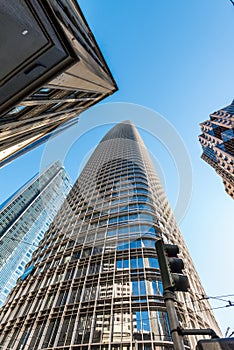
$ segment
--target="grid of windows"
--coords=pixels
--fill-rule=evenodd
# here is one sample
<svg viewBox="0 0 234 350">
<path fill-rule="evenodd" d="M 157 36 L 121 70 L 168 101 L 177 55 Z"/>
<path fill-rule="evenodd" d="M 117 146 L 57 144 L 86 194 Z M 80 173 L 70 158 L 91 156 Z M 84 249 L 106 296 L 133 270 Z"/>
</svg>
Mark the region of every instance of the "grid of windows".
<svg viewBox="0 0 234 350">
<path fill-rule="evenodd" d="M 201 127 L 202 133 L 199 137 L 200 142 L 203 150 L 202 159 L 204 160 L 215 169 L 218 174 L 222 177 L 226 192 L 234 199 L 234 166 L 233 168 L 234 160 L 234 134 L 233 121 L 234 100 L 230 105 L 210 115 L 210 120 L 201 123 Z"/>
<path fill-rule="evenodd" d="M 190 322 L 194 321 L 204 328 L 208 327 L 217 328 L 213 315 L 207 311 L 207 319 L 198 316 L 195 310 L 199 305 L 194 293 L 204 293 L 165 196 L 140 137 L 134 127 L 130 123 L 117 125 L 101 142 L 83 170 L 56 218 L 44 236 L 28 267 L 33 267 L 30 274 L 13 290 L 7 304 L 0 314 L 1 333 L 0 345 L 9 347 L 15 335 L 14 345 L 16 349 L 92 349 L 125 349 L 173 350 L 167 314 L 163 298 L 163 292 L 155 246 L 155 240 L 162 235 L 169 242 L 183 245 L 184 257 L 189 263 L 190 271 L 189 276 L 196 281 L 192 296 L 194 303 L 185 302 L 182 295 L 178 295 L 178 307 L 181 324 L 189 327 Z M 20 332 L 13 326 L 20 325 Z"/>
<path fill-rule="evenodd" d="M 39 176 L 36 176 L 31 180 L 8 200 L 2 207 L 1 213 L 0 239 L 1 243 L 0 250 L 0 305 L 3 305 L 10 291 L 15 285 L 17 280 L 23 273 L 24 267 L 31 259 L 33 252 L 36 248 L 62 204 L 71 187 L 71 182 L 60 162 L 55 162 Z"/>
</svg>

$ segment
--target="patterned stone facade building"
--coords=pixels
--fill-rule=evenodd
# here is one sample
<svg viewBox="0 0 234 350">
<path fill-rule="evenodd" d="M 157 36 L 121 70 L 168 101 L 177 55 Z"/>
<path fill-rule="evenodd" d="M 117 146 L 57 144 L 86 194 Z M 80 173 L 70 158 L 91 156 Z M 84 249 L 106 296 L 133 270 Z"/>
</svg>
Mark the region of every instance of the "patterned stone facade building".
<svg viewBox="0 0 234 350">
<path fill-rule="evenodd" d="M 202 133 L 199 137 L 199 140 L 202 146 L 203 151 L 202 158 L 204 160 L 210 165 L 214 168 L 218 175 L 220 175 L 223 181 L 225 187 L 225 191 L 234 199 L 234 100 L 230 105 L 215 112 L 210 115 L 210 119 L 200 124 L 201 126 Z"/>
</svg>

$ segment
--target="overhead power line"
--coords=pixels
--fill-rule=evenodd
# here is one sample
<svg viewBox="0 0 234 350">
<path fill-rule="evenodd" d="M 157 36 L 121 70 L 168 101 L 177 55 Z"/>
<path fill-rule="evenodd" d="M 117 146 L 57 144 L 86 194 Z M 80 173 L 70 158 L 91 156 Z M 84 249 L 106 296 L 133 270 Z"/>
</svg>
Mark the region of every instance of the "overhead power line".
<svg viewBox="0 0 234 350">
<path fill-rule="evenodd" d="M 230 294 L 217 296 L 208 296 L 203 294 L 195 293 L 199 296 L 200 296 L 198 300 L 198 301 L 203 300 L 214 299 L 225 302 L 232 303 L 234 303 L 229 300 L 225 299 L 222 298 L 233 297 L 234 297 L 234 294 Z"/>
<path fill-rule="evenodd" d="M 215 296 L 217 298 L 222 298 L 227 297 L 234 296 L 234 294 L 229 294 L 225 295 Z"/>
<path fill-rule="evenodd" d="M 205 312 L 210 310 L 214 310 L 221 309 L 229 307 L 234 306 L 234 304 L 226 304 L 228 305 L 217 307 L 204 309 L 202 310 L 196 310 L 196 312 Z"/>
<path fill-rule="evenodd" d="M 207 297 L 203 297 L 199 299 L 198 300 L 198 301 L 202 300 L 213 299 L 220 301 L 230 303 L 228 304 L 234 303 L 232 301 L 225 299 L 224 299 L 220 297 L 219 297 L 205 296 Z"/>
</svg>

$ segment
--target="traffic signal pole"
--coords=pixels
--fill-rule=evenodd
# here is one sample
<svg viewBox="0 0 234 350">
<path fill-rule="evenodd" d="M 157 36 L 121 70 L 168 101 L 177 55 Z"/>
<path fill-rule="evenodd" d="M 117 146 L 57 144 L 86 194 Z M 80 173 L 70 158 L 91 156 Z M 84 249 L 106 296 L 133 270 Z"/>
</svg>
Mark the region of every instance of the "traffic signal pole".
<svg viewBox="0 0 234 350">
<path fill-rule="evenodd" d="M 175 350 L 185 350 L 184 341 L 183 342 L 183 337 L 180 332 L 180 327 L 174 302 L 175 302 L 175 299 L 174 292 L 168 291 L 170 290 L 165 290 L 163 295 L 166 306 L 169 322 L 170 326 L 171 336 L 173 341 L 174 347 Z"/>
<path fill-rule="evenodd" d="M 209 335 L 213 338 L 210 342 L 207 340 L 199 341 L 196 350 L 204 350 L 205 342 L 208 344 L 207 346 L 211 345 L 210 350 L 214 350 L 214 338 L 219 338 L 217 334 L 211 329 L 182 329 L 179 323 L 175 306 L 175 291 L 186 292 L 188 291 L 189 285 L 188 277 L 183 274 L 184 264 L 182 260 L 178 257 L 179 249 L 177 245 L 169 244 L 164 244 L 162 239 L 156 240 L 156 248 L 162 283 L 164 292 L 163 294 L 168 316 L 171 335 L 174 347 L 175 350 L 185 350 L 183 336 L 188 335 Z M 225 339 L 216 340 L 217 345 L 224 343 Z M 229 343 L 226 340 L 224 346 Z M 224 347 L 219 349 L 228 349 Z"/>
<path fill-rule="evenodd" d="M 180 331 L 180 327 L 175 306 L 174 282 L 170 273 L 168 264 L 164 249 L 164 245 L 162 240 L 157 240 L 156 245 L 157 254 L 163 286 L 164 291 L 163 295 L 166 306 L 169 322 L 171 335 L 173 342 L 175 350 L 185 350 L 184 342 L 183 337 Z"/>
</svg>

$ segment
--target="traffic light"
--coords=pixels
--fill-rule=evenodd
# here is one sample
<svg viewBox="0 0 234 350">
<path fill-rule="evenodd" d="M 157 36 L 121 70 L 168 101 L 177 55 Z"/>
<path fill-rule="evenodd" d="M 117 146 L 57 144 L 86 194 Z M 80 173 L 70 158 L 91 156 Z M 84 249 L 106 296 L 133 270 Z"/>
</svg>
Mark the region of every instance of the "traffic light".
<svg viewBox="0 0 234 350">
<path fill-rule="evenodd" d="M 189 287 L 189 282 L 187 276 L 183 275 L 184 264 L 182 259 L 178 258 L 179 249 L 177 245 L 167 244 L 163 244 L 163 241 L 161 239 L 156 241 L 156 247 L 159 265 L 160 268 L 162 281 L 164 290 L 177 291 L 187 292 Z"/>
</svg>

